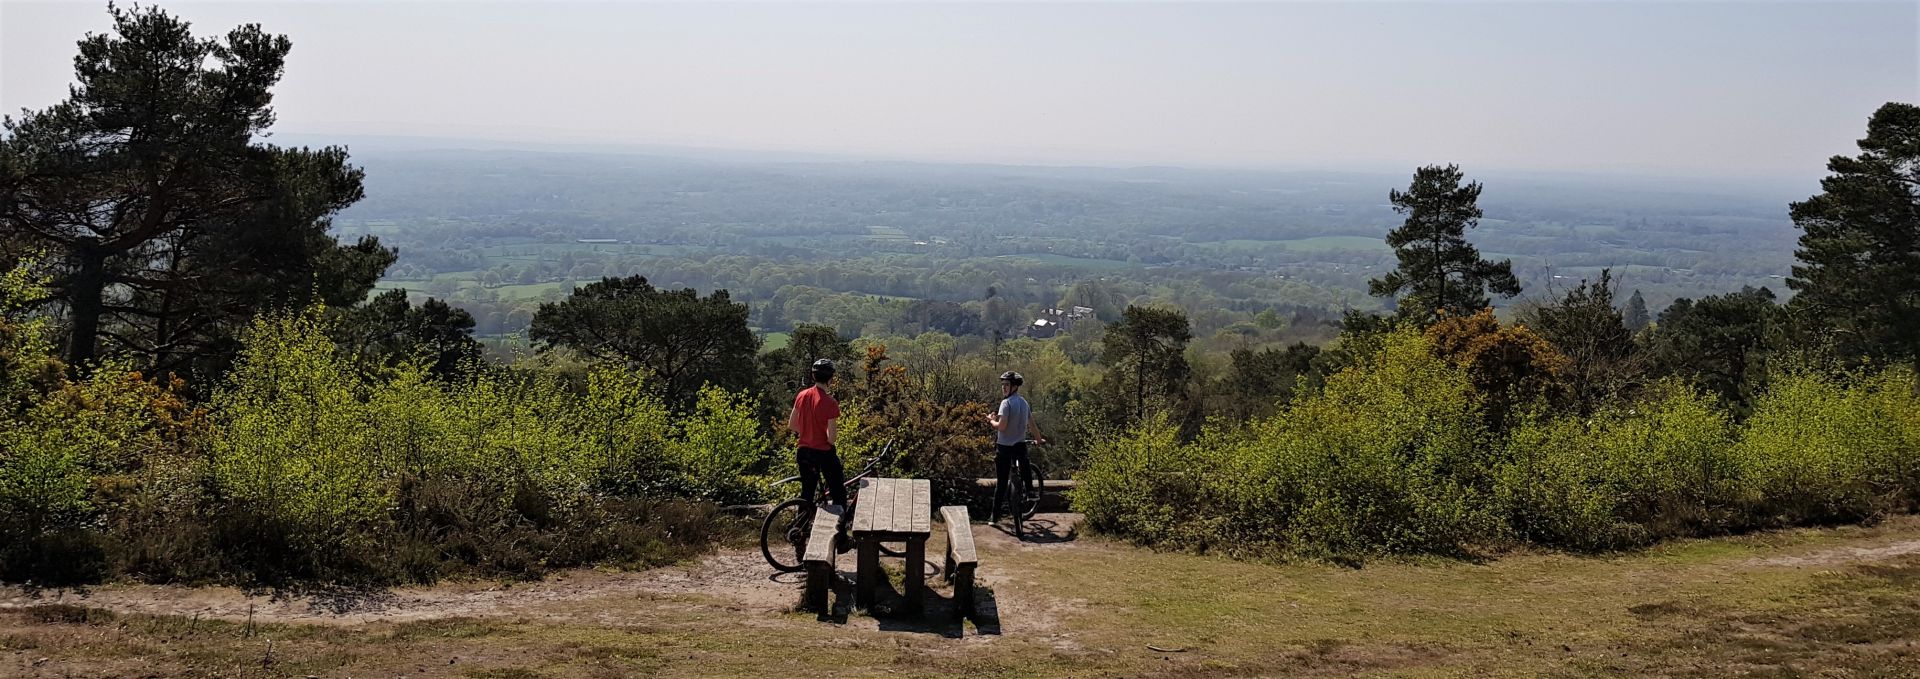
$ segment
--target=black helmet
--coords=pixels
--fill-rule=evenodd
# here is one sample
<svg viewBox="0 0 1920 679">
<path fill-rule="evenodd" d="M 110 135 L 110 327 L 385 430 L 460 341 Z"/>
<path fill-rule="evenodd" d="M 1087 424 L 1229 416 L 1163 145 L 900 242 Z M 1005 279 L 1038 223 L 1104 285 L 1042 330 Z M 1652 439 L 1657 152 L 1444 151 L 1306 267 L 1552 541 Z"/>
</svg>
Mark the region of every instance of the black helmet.
<svg viewBox="0 0 1920 679">
<path fill-rule="evenodd" d="M 1000 380 L 1017 387 L 1023 385 L 1023 378 L 1019 373 L 1012 371 L 1006 371 L 1000 376 Z"/>
<path fill-rule="evenodd" d="M 815 361 L 811 366 L 811 372 L 817 381 L 824 381 L 832 377 L 835 373 L 836 368 L 835 363 L 830 359 L 822 358 Z"/>
</svg>

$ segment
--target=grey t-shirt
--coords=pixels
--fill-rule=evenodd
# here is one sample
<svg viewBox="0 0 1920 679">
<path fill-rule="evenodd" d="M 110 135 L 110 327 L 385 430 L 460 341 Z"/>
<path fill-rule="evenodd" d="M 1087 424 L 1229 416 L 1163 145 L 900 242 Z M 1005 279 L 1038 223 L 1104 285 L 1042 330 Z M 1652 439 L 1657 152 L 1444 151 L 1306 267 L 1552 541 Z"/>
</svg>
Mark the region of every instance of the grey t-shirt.
<svg viewBox="0 0 1920 679">
<path fill-rule="evenodd" d="M 1022 396 L 1016 393 L 1006 398 L 1000 403 L 998 414 L 1005 426 L 1003 431 L 996 432 L 997 444 L 1010 446 L 1019 444 L 1025 440 L 1031 414 L 1030 405 Z"/>
</svg>

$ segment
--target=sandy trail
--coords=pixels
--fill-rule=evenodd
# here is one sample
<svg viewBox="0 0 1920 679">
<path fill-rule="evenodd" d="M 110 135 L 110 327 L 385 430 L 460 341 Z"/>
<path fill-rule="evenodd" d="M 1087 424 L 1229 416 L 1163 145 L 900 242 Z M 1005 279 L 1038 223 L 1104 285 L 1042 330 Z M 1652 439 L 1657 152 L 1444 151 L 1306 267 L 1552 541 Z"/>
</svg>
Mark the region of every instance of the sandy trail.
<svg viewBox="0 0 1920 679">
<path fill-rule="evenodd" d="M 82 589 L 29 591 L 16 587 L 0 587 L 0 610 L 50 604 L 84 605 L 122 613 L 177 616 L 221 620 L 357 626 L 377 622 L 403 622 L 463 617 L 505 617 L 518 619 L 623 624 L 636 608 L 714 608 L 737 612 L 780 613 L 792 610 L 799 598 L 801 574 L 776 574 L 756 551 L 728 549 L 688 564 L 634 572 L 577 569 L 536 582 L 458 582 L 377 590 L 337 590 L 291 594 L 255 593 L 236 588 L 118 584 Z M 974 525 L 974 532 L 983 552 L 982 582 L 989 587 L 1011 579 L 993 566 L 994 551 L 1071 549 L 1078 515 L 1058 514 L 1036 516 L 1037 533 L 1022 543 L 994 526 Z M 938 530 L 928 546 L 928 562 L 937 564 L 945 544 Z M 841 571 L 851 571 L 851 553 L 840 562 Z"/>
</svg>

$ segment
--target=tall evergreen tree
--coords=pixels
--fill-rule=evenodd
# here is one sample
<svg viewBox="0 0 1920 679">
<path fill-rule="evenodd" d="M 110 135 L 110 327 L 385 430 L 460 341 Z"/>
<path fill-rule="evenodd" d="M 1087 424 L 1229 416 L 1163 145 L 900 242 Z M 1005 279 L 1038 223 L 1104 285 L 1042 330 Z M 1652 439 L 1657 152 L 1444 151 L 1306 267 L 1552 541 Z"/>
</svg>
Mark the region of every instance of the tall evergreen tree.
<svg viewBox="0 0 1920 679">
<path fill-rule="evenodd" d="M 1629 392 L 1644 376 L 1632 335 L 1614 302 L 1616 289 L 1609 269 L 1603 269 L 1597 281 L 1583 281 L 1557 302 L 1529 309 L 1521 314 L 1522 321 L 1551 343 L 1569 362 L 1562 371 L 1575 410 L 1588 412 L 1605 402 Z"/>
<path fill-rule="evenodd" d="M 1625 307 L 1622 311 L 1622 319 L 1625 326 L 1629 331 L 1637 332 L 1647 327 L 1652 321 L 1648 307 L 1641 292 L 1636 289 L 1630 297 Z"/>
<path fill-rule="evenodd" d="M 1495 263 L 1481 258 L 1479 251 L 1464 239 L 1465 230 L 1474 226 L 1483 213 L 1476 203 L 1483 186 L 1477 182 L 1462 183 L 1465 177 L 1457 165 L 1420 167 L 1407 191 L 1392 190 L 1389 197 L 1395 211 L 1407 216 L 1402 226 L 1389 232 L 1385 241 L 1396 250 L 1398 268 L 1383 278 L 1369 281 L 1370 294 L 1381 297 L 1396 297 L 1401 317 L 1425 323 L 1437 318 L 1443 309 L 1456 314 L 1470 314 L 1488 306 L 1488 291 L 1512 298 L 1522 290 L 1511 270 L 1510 259 Z"/>
<path fill-rule="evenodd" d="M 1799 319 L 1813 326 L 1805 329 L 1835 343 L 1845 356 L 1920 362 L 1920 106 L 1896 102 L 1883 105 L 1871 117 L 1857 157 L 1833 156 L 1827 164 L 1831 175 L 1822 181 L 1822 193 L 1790 205 L 1790 217 L 1803 232 L 1788 286 L 1799 292 L 1789 304 Z"/>
<path fill-rule="evenodd" d="M 1107 378 L 1111 391 L 1125 396 L 1135 406 L 1126 416 L 1131 422 L 1144 418 L 1150 400 L 1177 401 L 1184 395 L 1191 370 L 1185 356 L 1185 350 L 1192 337 L 1187 317 L 1178 310 L 1130 306 L 1124 312 L 1120 321 L 1108 326 L 1102 340 L 1101 360 L 1108 368 Z"/>
<path fill-rule="evenodd" d="M 235 348 L 233 338 L 251 315 L 265 308 L 307 305 L 315 300 L 343 308 L 362 300 L 395 255 L 371 237 L 346 247 L 327 234 L 331 215 L 362 197 L 361 174 L 341 148 L 291 149 L 255 142 L 274 123 L 271 88 L 279 81 L 290 42 L 255 25 L 241 25 L 220 38 L 195 38 L 189 24 L 156 8 L 110 9 L 115 31 L 81 39 L 69 99 L 50 108 L 5 119 L 0 142 L 0 240 L 47 253 L 53 272 L 51 300 L 62 317 L 64 356 L 78 368 L 92 362 L 104 348 L 158 371 L 217 370 Z"/>
<path fill-rule="evenodd" d="M 1705 297 L 1696 301 L 1685 298 L 1678 299 L 1660 315 L 1658 324 L 1644 337 L 1651 364 L 1659 374 L 1679 376 L 1718 395 L 1723 402 L 1744 413 L 1765 377 L 1767 349 L 1780 315 L 1774 293 L 1768 289 L 1748 287 L 1737 293 Z"/>
</svg>

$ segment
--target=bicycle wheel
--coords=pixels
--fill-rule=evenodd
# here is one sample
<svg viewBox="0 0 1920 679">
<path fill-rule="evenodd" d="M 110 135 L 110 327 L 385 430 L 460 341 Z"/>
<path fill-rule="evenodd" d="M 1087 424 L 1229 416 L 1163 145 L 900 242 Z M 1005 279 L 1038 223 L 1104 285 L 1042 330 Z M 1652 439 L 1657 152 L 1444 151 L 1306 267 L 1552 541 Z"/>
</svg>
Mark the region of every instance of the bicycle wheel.
<svg viewBox="0 0 1920 679">
<path fill-rule="evenodd" d="M 778 505 L 769 513 L 762 526 L 760 540 L 763 557 L 772 567 L 781 572 L 794 572 L 803 569 L 802 561 L 814 511 L 814 504 L 800 499 L 792 499 Z"/>
<path fill-rule="evenodd" d="M 1019 519 L 1023 521 L 1032 519 L 1037 514 L 1044 491 L 1045 482 L 1043 469 L 1029 460 L 1022 465 L 1028 475 L 1027 486 L 1021 494 L 1021 499 L 1016 506 Z"/>
</svg>

